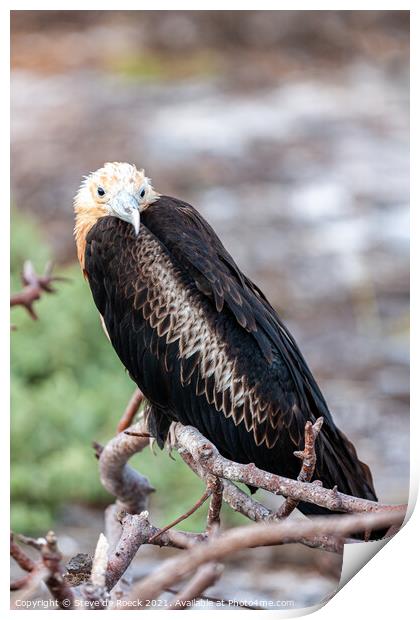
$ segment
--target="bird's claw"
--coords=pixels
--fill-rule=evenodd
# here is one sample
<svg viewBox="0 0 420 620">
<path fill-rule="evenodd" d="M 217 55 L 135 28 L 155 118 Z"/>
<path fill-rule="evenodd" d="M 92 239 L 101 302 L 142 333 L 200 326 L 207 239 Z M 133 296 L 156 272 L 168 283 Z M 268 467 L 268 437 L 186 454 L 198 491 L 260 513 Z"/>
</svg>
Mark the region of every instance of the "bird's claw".
<svg viewBox="0 0 420 620">
<path fill-rule="evenodd" d="M 177 442 L 175 428 L 177 423 L 176 422 L 172 422 L 169 428 L 167 436 L 165 443 L 165 447 L 168 452 L 169 456 L 172 460 L 176 460 L 175 459 L 172 454 L 172 451 L 177 449 L 176 448 Z"/>
</svg>

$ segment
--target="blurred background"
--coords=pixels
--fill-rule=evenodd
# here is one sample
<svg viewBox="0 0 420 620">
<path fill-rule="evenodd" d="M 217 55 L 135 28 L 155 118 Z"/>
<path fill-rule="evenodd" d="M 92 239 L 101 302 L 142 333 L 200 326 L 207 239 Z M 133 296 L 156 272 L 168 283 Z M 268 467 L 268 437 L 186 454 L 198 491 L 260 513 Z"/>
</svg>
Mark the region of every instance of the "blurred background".
<svg viewBox="0 0 420 620">
<path fill-rule="evenodd" d="M 241 268 L 262 288 L 294 334 L 324 392 L 337 423 L 356 444 L 360 458 L 370 464 L 379 497 L 384 502 L 406 502 L 409 482 L 409 264 L 409 12 L 388 11 L 228 11 L 224 12 L 13 11 L 12 16 L 12 290 L 19 290 L 22 261 L 30 258 L 40 271 L 49 257 L 57 261 L 56 272 L 72 279 L 38 304 L 39 322 L 32 322 L 20 307 L 13 312 L 12 357 L 12 526 L 19 532 L 42 534 L 52 527 L 58 531 L 62 548 L 68 556 L 92 550 L 102 525 L 102 508 L 111 500 L 100 486 L 91 442 L 110 438 L 134 388 L 103 335 L 89 291 L 76 262 L 72 231 L 72 199 L 83 176 L 108 161 L 128 161 L 144 167 L 159 192 L 176 196 L 194 204 L 211 223 Z M 341 559 L 330 554 L 294 546 L 254 551 L 232 559 L 215 591 L 238 598 L 263 593 L 269 598 L 293 600 L 297 606 L 310 605 L 331 594 L 337 585 Z M 162 526 L 183 512 L 202 494 L 202 484 L 178 461 L 148 451 L 133 461 L 157 489 L 151 507 L 154 522 Z M 145 548 L 136 568 L 141 575 L 169 552 Z M 242 522 L 242 518 L 225 509 L 224 525 Z M 202 529 L 203 511 L 184 525 Z M 277 506 L 278 498 L 259 496 L 265 503 Z"/>
</svg>

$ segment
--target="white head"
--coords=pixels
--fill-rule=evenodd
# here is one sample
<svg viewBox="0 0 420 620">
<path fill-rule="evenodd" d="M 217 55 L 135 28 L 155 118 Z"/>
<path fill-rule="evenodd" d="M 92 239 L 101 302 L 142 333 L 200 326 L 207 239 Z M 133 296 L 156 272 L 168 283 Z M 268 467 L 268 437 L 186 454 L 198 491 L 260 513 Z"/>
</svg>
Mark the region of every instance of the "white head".
<svg viewBox="0 0 420 620">
<path fill-rule="evenodd" d="M 138 235 L 140 225 L 140 213 L 159 197 L 154 190 L 149 179 L 145 175 L 143 170 L 138 170 L 133 164 L 114 162 L 107 163 L 101 168 L 84 179 L 75 198 L 75 209 L 76 213 L 92 209 L 98 214 L 115 216 L 132 224 Z"/>
<path fill-rule="evenodd" d="M 149 179 L 145 175 L 144 170 L 138 170 L 133 164 L 114 162 L 107 163 L 101 168 L 84 178 L 74 200 L 74 208 L 76 216 L 75 234 L 79 260 L 83 268 L 84 262 L 84 248 L 88 232 L 100 217 L 109 216 L 115 216 L 133 225 L 136 235 L 140 229 L 140 214 L 151 204 L 159 198 L 159 194 L 154 190 Z"/>
</svg>

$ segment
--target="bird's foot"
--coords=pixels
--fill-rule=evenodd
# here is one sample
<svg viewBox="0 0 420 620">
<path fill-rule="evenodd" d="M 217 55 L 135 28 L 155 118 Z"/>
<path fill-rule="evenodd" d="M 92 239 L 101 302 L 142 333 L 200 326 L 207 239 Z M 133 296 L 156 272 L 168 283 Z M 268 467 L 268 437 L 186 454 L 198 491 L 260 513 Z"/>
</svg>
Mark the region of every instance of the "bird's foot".
<svg viewBox="0 0 420 620">
<path fill-rule="evenodd" d="M 175 460 L 173 456 L 172 455 L 172 451 L 177 449 L 176 448 L 177 444 L 176 433 L 176 426 L 177 422 L 172 422 L 169 428 L 167 436 L 165 442 L 165 447 L 168 453 L 170 458 L 173 460 Z"/>
</svg>

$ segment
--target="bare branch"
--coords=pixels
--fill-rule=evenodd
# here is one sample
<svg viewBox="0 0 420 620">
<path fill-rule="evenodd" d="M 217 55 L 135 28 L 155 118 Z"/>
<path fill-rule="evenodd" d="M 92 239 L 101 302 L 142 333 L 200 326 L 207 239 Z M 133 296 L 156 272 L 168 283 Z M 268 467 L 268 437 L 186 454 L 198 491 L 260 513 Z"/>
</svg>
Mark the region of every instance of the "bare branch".
<svg viewBox="0 0 420 620">
<path fill-rule="evenodd" d="M 20 541 L 35 548 L 40 552 L 41 558 L 40 562 L 34 563 L 28 562 L 28 558 L 22 550 L 18 549 L 12 534 L 11 541 L 11 554 L 22 567 L 29 572 L 29 578 L 23 585 L 25 590 L 32 592 L 33 586 L 43 579 L 51 594 L 57 602 L 58 606 L 63 609 L 71 609 L 73 605 L 73 594 L 64 577 L 64 570 L 61 564 L 62 559 L 62 555 L 58 548 L 57 539 L 53 531 L 49 531 L 45 538 L 35 539 L 21 535 L 17 536 Z M 22 595 L 29 596 L 27 593 Z"/>
<path fill-rule="evenodd" d="M 179 593 L 175 600 L 171 602 L 169 609 L 182 609 L 187 607 L 189 603 L 200 597 L 205 590 L 216 582 L 220 577 L 223 571 L 223 566 L 214 562 L 210 562 L 201 566 L 193 577 Z"/>
<path fill-rule="evenodd" d="M 19 601 L 21 609 L 22 600 L 31 600 L 35 595 L 41 583 L 47 579 L 48 571 L 41 563 L 36 566 L 34 570 L 26 575 L 25 584 L 24 582 L 23 587 L 18 589 L 18 596 L 13 596 L 11 602 L 11 609 L 17 609 L 17 601 Z"/>
<path fill-rule="evenodd" d="M 52 263 L 47 264 L 43 275 L 37 275 L 31 261 L 25 261 L 22 273 L 22 281 L 24 288 L 19 292 L 11 295 L 10 302 L 11 307 L 18 305 L 23 306 L 34 321 L 38 318 L 33 306 L 35 301 L 39 300 L 44 293 L 53 293 L 57 290 L 52 286 L 52 282 L 63 281 L 67 281 L 68 278 L 57 276 L 52 276 Z"/>
<path fill-rule="evenodd" d="M 211 488 L 207 485 L 206 489 L 202 495 L 193 506 L 179 517 L 166 526 L 160 530 L 149 539 L 149 543 L 154 542 L 160 535 L 169 530 L 176 525 L 186 519 L 199 509 L 205 502 L 211 494 Z"/>
<path fill-rule="evenodd" d="M 145 511 L 140 514 L 136 515 L 129 514 L 121 515 L 122 534 L 114 550 L 109 559 L 107 571 L 107 586 L 110 591 L 125 572 L 141 545 L 148 543 L 152 537 L 159 533 L 159 539 L 154 544 L 165 547 L 174 547 L 180 549 L 190 548 L 191 543 L 207 541 L 207 534 L 196 534 L 171 530 L 163 533 L 149 522 L 149 512 Z"/>
<path fill-rule="evenodd" d="M 117 426 L 117 433 L 120 433 L 126 430 L 133 422 L 135 416 L 139 410 L 140 406 L 144 399 L 144 395 L 139 388 L 136 388 Z"/>
<path fill-rule="evenodd" d="M 45 542 L 42 546 L 41 553 L 43 563 L 48 572 L 48 577 L 44 580 L 47 586 L 52 595 L 56 600 L 60 608 L 65 609 L 70 609 L 73 604 L 73 594 L 64 579 L 64 570 L 61 564 L 62 559 L 62 555 L 58 548 L 57 539 L 54 533 L 51 531 L 46 534 Z"/>
<path fill-rule="evenodd" d="M 105 536 L 101 533 L 98 540 L 92 565 L 92 569 L 89 581 L 83 586 L 82 591 L 85 600 L 91 603 L 90 607 L 97 609 L 106 608 L 110 596 L 106 587 L 106 574 L 108 562 L 108 553 L 109 545 Z"/>
<path fill-rule="evenodd" d="M 149 438 L 128 435 L 127 433 L 120 433 L 109 442 L 99 455 L 100 478 L 103 485 L 119 502 L 119 508 L 133 514 L 143 512 L 147 507 L 148 495 L 154 491 L 147 478 L 143 476 L 126 464 L 135 453 L 140 451 L 149 444 Z M 142 421 L 135 427 L 140 433 L 144 430 Z"/>
<path fill-rule="evenodd" d="M 302 460 L 302 465 L 297 480 L 303 482 L 311 482 L 316 466 L 316 454 L 315 445 L 316 439 L 322 427 L 324 419 L 323 417 L 319 417 L 313 425 L 310 421 L 306 422 L 304 435 L 305 437 L 305 441 L 304 450 L 294 452 L 295 456 Z M 298 500 L 287 497 L 285 501 L 277 512 L 277 516 L 281 518 L 287 518 L 299 504 Z"/>
<path fill-rule="evenodd" d="M 368 529 L 374 529 L 396 524 L 401 524 L 404 518 L 405 512 L 382 512 L 348 515 L 319 517 L 304 521 L 286 520 L 276 523 L 260 523 L 232 529 L 211 540 L 208 544 L 195 545 L 175 558 L 166 561 L 155 571 L 136 585 L 133 590 L 132 597 L 136 600 L 153 600 L 163 591 L 198 569 L 202 564 L 219 561 L 246 547 L 285 543 L 298 542 L 302 539 L 314 536 L 333 535 L 343 537 Z"/>
<path fill-rule="evenodd" d="M 220 515 L 223 499 L 223 482 L 221 479 L 210 474 L 207 477 L 207 488 L 211 491 L 210 503 L 207 518 L 207 532 L 212 533 L 220 527 Z"/>
<path fill-rule="evenodd" d="M 14 535 L 11 531 L 10 536 L 10 554 L 17 563 L 24 571 L 28 572 L 32 572 L 35 568 L 36 564 L 17 544 L 14 539 Z"/>
<path fill-rule="evenodd" d="M 251 520 L 257 522 L 275 520 L 281 518 L 275 513 L 240 489 L 232 482 L 225 479 L 223 482 L 224 486 L 223 491 L 223 499 L 232 509 L 242 514 Z M 314 536 L 316 537 L 304 538 L 299 542 L 304 545 L 312 548 L 316 548 L 335 553 L 342 554 L 343 550 L 343 541 L 335 536 Z M 194 460 L 191 454 L 182 448 L 179 451 L 185 463 L 202 479 L 206 480 L 208 475 L 207 471 L 201 463 Z M 312 482 L 313 485 L 318 482 Z"/>
<path fill-rule="evenodd" d="M 405 509 L 406 505 L 387 505 L 343 494 L 334 489 L 326 489 L 316 484 L 293 480 L 261 470 L 252 463 L 244 465 L 233 462 L 221 456 L 216 447 L 209 441 L 196 429 L 190 426 L 183 426 L 177 423 L 174 430 L 179 450 L 189 452 L 194 460 L 202 466 L 207 472 L 224 479 L 240 482 L 259 488 L 265 489 L 275 494 L 301 501 L 317 504 L 332 511 L 345 512 L 371 512 L 394 511 L 399 512 Z"/>
<path fill-rule="evenodd" d="M 23 576 L 10 582 L 10 591 L 17 591 L 27 586 L 28 583 L 31 578 L 31 573 L 29 573 Z"/>
</svg>

